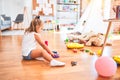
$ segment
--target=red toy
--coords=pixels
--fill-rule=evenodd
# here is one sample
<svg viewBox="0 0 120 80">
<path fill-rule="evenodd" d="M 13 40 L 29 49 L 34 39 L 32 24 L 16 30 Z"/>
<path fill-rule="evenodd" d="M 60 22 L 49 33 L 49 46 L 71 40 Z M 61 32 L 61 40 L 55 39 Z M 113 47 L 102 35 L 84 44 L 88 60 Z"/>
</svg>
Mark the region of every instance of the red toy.
<svg viewBox="0 0 120 80">
<path fill-rule="evenodd" d="M 45 41 L 45 43 L 48 47 L 48 41 Z"/>
<path fill-rule="evenodd" d="M 77 53 L 77 49 L 73 49 L 73 52 L 76 53 Z"/>
</svg>

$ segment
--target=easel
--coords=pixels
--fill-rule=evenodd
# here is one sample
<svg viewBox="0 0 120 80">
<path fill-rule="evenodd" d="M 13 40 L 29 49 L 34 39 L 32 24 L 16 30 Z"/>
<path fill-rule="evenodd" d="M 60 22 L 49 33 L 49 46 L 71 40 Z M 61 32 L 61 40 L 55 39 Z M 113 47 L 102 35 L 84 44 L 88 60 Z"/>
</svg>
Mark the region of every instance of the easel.
<svg viewBox="0 0 120 80">
<path fill-rule="evenodd" d="M 101 56 L 102 56 L 104 50 L 105 44 L 106 46 L 106 41 L 109 33 L 112 22 L 120 22 L 120 19 L 111 19 L 107 20 L 104 20 L 105 22 L 109 22 L 107 30 L 105 37 L 104 43 L 102 47 Z"/>
<path fill-rule="evenodd" d="M 0 37 L 2 33 L 2 32 L 0 29 Z"/>
<path fill-rule="evenodd" d="M 27 22 L 28 22 L 29 25 L 29 20 L 28 16 L 27 7 L 25 5 L 24 9 L 23 13 L 24 13 L 24 24 L 26 23 Z M 24 26 L 24 31 L 26 26 L 25 25 Z M 26 21 L 26 20 L 27 20 L 27 21 Z"/>
</svg>

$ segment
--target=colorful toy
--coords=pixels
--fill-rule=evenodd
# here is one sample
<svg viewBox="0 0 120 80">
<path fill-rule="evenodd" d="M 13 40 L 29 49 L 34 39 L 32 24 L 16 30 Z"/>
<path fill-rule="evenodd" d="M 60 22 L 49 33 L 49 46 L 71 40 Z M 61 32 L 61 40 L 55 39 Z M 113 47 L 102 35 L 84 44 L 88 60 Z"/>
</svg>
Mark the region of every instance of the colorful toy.
<svg viewBox="0 0 120 80">
<path fill-rule="evenodd" d="M 91 50 L 87 49 L 83 50 L 87 53 L 91 54 L 89 55 L 94 55 L 96 53 Z"/>
<path fill-rule="evenodd" d="M 70 41 L 69 40 L 67 37 L 65 41 L 66 43 Z"/>
<path fill-rule="evenodd" d="M 45 41 L 45 43 L 48 47 L 48 41 Z"/>
<path fill-rule="evenodd" d="M 83 48 L 81 49 L 79 50 L 83 52 L 84 52 L 84 48 Z"/>
<path fill-rule="evenodd" d="M 104 42 L 104 38 L 105 38 L 104 34 L 100 33 L 98 33 L 96 34 L 95 32 L 91 31 L 90 32 L 81 34 L 82 33 L 75 32 L 69 33 L 67 36 L 71 43 L 72 42 L 77 42 L 83 44 L 85 44 L 87 46 L 102 46 Z"/>
<path fill-rule="evenodd" d="M 97 52 L 98 55 L 101 55 L 102 53 L 101 49 L 100 48 Z"/>
<path fill-rule="evenodd" d="M 58 24 L 59 22 L 59 20 L 54 21 Z"/>
<path fill-rule="evenodd" d="M 114 61 L 118 64 L 120 64 L 120 56 L 113 56 Z"/>
<path fill-rule="evenodd" d="M 77 49 L 73 49 L 73 52 L 76 53 L 77 53 Z"/>
<path fill-rule="evenodd" d="M 96 46 L 102 46 L 104 42 L 104 38 L 106 38 L 102 35 L 104 34 L 99 33 L 95 36 L 93 36 L 89 38 L 88 42 L 86 42 L 87 47 L 88 46 L 93 46 L 91 45 Z"/>
<path fill-rule="evenodd" d="M 84 44 L 74 43 L 67 43 L 66 45 L 68 49 L 77 49 L 85 47 L 84 46 Z"/>
<path fill-rule="evenodd" d="M 116 72 L 117 68 L 116 62 L 110 57 L 106 56 L 102 56 L 98 58 L 95 63 L 95 68 L 98 74 L 102 76 L 107 77 L 113 76 Z"/>
<path fill-rule="evenodd" d="M 95 52 L 91 51 L 90 50 L 90 55 L 95 55 Z"/>
<path fill-rule="evenodd" d="M 52 51 L 54 54 L 53 58 L 59 58 L 59 55 L 57 51 Z"/>
<path fill-rule="evenodd" d="M 71 61 L 71 65 L 73 66 L 77 65 L 77 62 L 75 61 Z"/>
<path fill-rule="evenodd" d="M 86 49 L 85 51 L 86 53 L 90 52 L 90 50 Z"/>
</svg>

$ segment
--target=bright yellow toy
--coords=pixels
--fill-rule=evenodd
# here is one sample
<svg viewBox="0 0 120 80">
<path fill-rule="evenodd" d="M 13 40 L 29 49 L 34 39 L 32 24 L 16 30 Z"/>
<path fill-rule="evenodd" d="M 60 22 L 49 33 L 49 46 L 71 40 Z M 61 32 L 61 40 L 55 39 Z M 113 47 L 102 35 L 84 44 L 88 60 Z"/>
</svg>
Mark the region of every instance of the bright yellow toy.
<svg viewBox="0 0 120 80">
<path fill-rule="evenodd" d="M 113 58 L 117 64 L 120 64 L 120 56 L 113 56 Z"/>
<path fill-rule="evenodd" d="M 101 55 L 102 53 L 101 49 L 100 48 L 97 52 L 98 55 Z"/>
<path fill-rule="evenodd" d="M 68 49 L 77 49 L 85 47 L 84 46 L 84 44 L 74 43 L 67 43 L 66 45 Z"/>
</svg>

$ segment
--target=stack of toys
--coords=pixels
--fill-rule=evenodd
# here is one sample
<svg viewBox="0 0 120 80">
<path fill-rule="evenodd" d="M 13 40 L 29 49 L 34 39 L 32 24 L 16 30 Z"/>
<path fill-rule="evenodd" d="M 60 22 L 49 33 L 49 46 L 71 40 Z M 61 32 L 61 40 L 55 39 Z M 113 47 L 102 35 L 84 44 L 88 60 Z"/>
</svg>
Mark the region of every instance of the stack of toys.
<svg viewBox="0 0 120 80">
<path fill-rule="evenodd" d="M 98 46 L 99 47 L 103 45 L 105 36 L 101 33 L 97 33 L 97 34 L 92 31 L 87 33 L 81 34 L 80 32 L 76 32 L 67 34 L 68 38 L 69 43 L 70 42 L 74 42 L 86 45 L 87 46 Z"/>
</svg>

